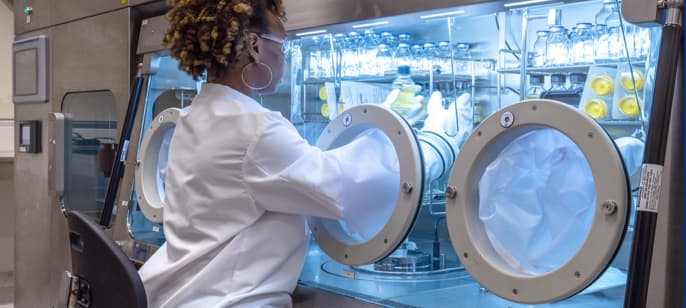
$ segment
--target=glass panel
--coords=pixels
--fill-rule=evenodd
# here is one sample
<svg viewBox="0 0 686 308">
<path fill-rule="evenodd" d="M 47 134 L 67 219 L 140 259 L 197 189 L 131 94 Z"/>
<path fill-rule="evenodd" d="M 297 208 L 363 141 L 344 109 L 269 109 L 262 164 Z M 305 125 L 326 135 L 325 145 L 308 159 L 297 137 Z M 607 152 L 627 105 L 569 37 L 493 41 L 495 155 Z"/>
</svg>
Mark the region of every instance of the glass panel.
<svg viewBox="0 0 686 308">
<path fill-rule="evenodd" d="M 71 142 L 67 149 L 65 164 L 65 192 L 63 198 L 63 207 L 67 210 L 75 210 L 83 212 L 97 220 L 100 218 L 103 206 L 109 178 L 114 157 L 117 139 L 117 116 L 115 108 L 115 99 L 111 91 L 78 92 L 66 93 L 62 103 L 62 112 L 69 115 L 71 119 Z"/>
<path fill-rule="evenodd" d="M 156 74 L 149 77 L 144 106 L 144 112 L 141 133 L 139 137 L 139 143 L 147 131 L 152 121 L 159 113 L 168 108 L 184 108 L 190 106 L 193 99 L 197 93 L 200 81 L 197 82 L 184 72 L 178 70 L 178 61 L 166 55 L 155 55 L 153 61 L 159 68 Z M 163 226 L 148 220 L 143 214 L 138 205 L 136 193 L 132 190 L 132 206 L 129 207 L 127 223 L 130 234 L 135 240 L 159 246 L 164 242 Z M 165 173 L 166 163 L 161 163 L 158 167 L 157 178 L 161 194 L 164 190 L 164 184 L 163 177 Z M 165 162 L 168 148 L 162 148 L 160 158 Z M 165 138 L 171 138 L 173 130 L 165 132 Z"/>
<path fill-rule="evenodd" d="M 543 275 L 557 269 L 571 259 L 577 252 L 585 240 L 592 224 L 595 204 L 595 185 L 588 161 L 576 144 L 565 135 L 556 130 L 548 128 L 539 128 L 517 138 L 504 148 L 493 161 L 489 163 L 479 182 L 479 217 L 485 227 L 488 238 L 501 259 L 515 275 Z"/>
<path fill-rule="evenodd" d="M 287 60 L 287 69 L 280 91 L 289 91 L 261 97 L 263 105 L 270 107 L 283 103 L 290 95 L 292 104 L 288 116 L 301 134 L 310 144 L 315 144 L 324 127 L 338 114 L 353 106 L 361 104 L 384 104 L 402 116 L 419 133 L 434 132 L 456 144 L 461 144 L 481 118 L 474 121 L 473 112 L 481 107 L 472 104 L 472 97 L 480 96 L 479 102 L 486 102 L 494 92 L 495 53 L 475 51 L 473 56 L 466 54 L 460 56 L 461 63 L 453 63 L 453 55 L 456 51 L 458 43 L 451 34 L 452 19 L 441 18 L 426 23 L 377 27 L 370 29 L 301 38 L 291 42 Z M 338 277 L 344 271 L 356 273 L 356 278 L 372 282 L 410 280 L 417 276 L 421 280 L 449 281 L 466 277 L 452 247 L 445 226 L 445 203 L 443 194 L 448 178 L 447 172 L 441 177 L 427 184 L 421 209 L 413 228 L 403 244 L 389 256 L 375 263 L 352 267 L 339 264 L 326 257 L 313 240 L 300 282 L 321 287 L 330 286 L 339 290 L 341 286 L 318 280 L 321 271 Z M 345 241 L 357 243 L 367 240 L 382 228 L 387 217 L 369 226 L 377 228 L 367 236 L 352 241 L 346 236 Z M 493 16 L 471 18 L 460 21 L 463 26 L 486 19 L 494 25 Z M 491 38 L 498 40 L 495 32 Z M 335 230 L 343 223 L 337 222 Z M 353 291 L 360 288 L 350 286 Z"/>
<path fill-rule="evenodd" d="M 503 107 L 526 98 L 544 98 L 557 100 L 575 107 L 595 118 L 616 141 L 629 170 L 636 170 L 642 158 L 642 146 L 649 117 L 658 53 L 660 27 L 635 27 L 625 22 L 617 26 L 618 1 L 596 0 L 562 4 L 521 5 L 511 10 L 490 2 L 463 8 L 458 7 L 446 8 L 443 13 L 457 16 L 421 19 L 425 12 L 386 18 L 389 24 L 367 28 L 352 28 L 363 21 L 326 28 L 330 34 L 298 38 L 288 43 L 285 74 L 275 94 L 260 97 L 263 106 L 279 111 L 291 121 L 305 139 L 313 145 L 329 121 L 345 109 L 361 103 L 385 104 L 399 113 L 418 131 L 430 128 L 449 137 L 459 147 L 475 126 L 488 116 Z M 499 307 L 525 306 L 503 300 L 483 290 L 463 269 L 449 239 L 445 223 L 444 194 L 448 175 L 427 183 L 420 213 L 405 243 L 390 256 L 376 263 L 353 267 L 338 264 L 326 256 L 313 240 L 300 279 L 302 284 L 388 305 L 432 306 Z M 166 56 L 157 56 L 160 71 L 150 79 L 145 101 L 144 131 L 154 116 L 167 106 L 185 107 L 197 89 L 195 81 L 177 69 L 177 63 Z M 563 301 L 542 305 L 559 307 L 622 306 L 632 234 L 630 227 L 623 245 L 608 271 L 595 283 L 578 295 Z M 159 245 L 164 241 L 161 226 L 147 221 L 134 203 L 129 212 L 129 226 L 132 236 L 138 240 Z M 547 16 L 552 7 L 560 10 L 553 29 L 542 16 Z M 544 273 L 560 262 L 546 262 Z M 633 182 L 634 202 L 638 183 Z"/>
<path fill-rule="evenodd" d="M 263 104 L 270 106 L 281 104 L 290 96 L 292 106 L 286 112 L 300 133 L 313 145 L 332 116 L 359 103 L 386 104 L 403 116 L 418 131 L 429 128 L 452 137 L 458 149 L 476 125 L 499 109 L 527 98 L 543 98 L 557 100 L 595 117 L 616 142 L 631 174 L 639 169 L 655 78 L 660 31 L 658 26 L 634 26 L 618 17 L 618 0 L 596 0 L 570 3 L 520 5 L 511 10 L 493 2 L 466 7 L 449 7 L 440 12 L 449 17 L 421 18 L 429 13 L 423 12 L 384 18 L 385 25 L 362 28 L 352 27 L 369 22 L 360 20 L 347 24 L 318 27 L 328 31 L 326 35 L 297 38 L 291 42 L 287 73 L 276 95 L 263 97 Z M 503 300 L 483 290 L 463 269 L 451 245 L 445 226 L 444 194 L 447 180 L 446 176 L 427 183 L 421 212 L 403 247 L 389 257 L 374 264 L 352 267 L 339 264 L 328 258 L 312 240 L 300 280 L 302 284 L 388 305 L 437 306 L 444 305 L 496 307 L 521 305 Z M 598 281 L 578 295 L 551 306 L 588 306 L 592 302 L 601 306 L 622 306 L 632 233 L 630 226 L 620 251 L 608 270 Z M 539 275 L 556 268 L 577 250 L 588 229 L 587 222 L 590 216 L 586 210 L 578 218 L 579 231 L 574 240 L 555 252 L 561 253 L 542 260 L 538 267 L 529 267 L 530 274 Z M 409 75 L 399 79 L 398 64 L 409 64 Z M 551 8 L 559 9 L 551 26 L 547 18 Z M 397 99 L 387 102 L 395 83 Z M 591 175 L 580 175 L 586 184 L 594 183 Z M 634 199 L 638 187 L 635 176 L 632 181 Z M 514 193 L 525 193 L 524 189 L 511 188 Z M 443 110 L 431 106 L 440 101 Z"/>
</svg>

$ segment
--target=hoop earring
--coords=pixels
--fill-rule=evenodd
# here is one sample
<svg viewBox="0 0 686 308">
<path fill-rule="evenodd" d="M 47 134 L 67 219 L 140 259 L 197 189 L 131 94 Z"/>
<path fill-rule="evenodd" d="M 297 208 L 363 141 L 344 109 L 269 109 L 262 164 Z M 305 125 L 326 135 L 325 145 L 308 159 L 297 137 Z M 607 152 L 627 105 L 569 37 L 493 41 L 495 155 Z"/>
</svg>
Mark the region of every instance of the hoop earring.
<svg viewBox="0 0 686 308">
<path fill-rule="evenodd" d="M 242 70 L 241 73 L 241 78 L 244 85 L 251 89 L 256 91 L 265 89 L 270 86 L 273 80 L 273 75 L 271 67 L 263 63 L 259 62 L 248 63 Z M 268 82 L 262 86 L 256 85 L 252 85 L 247 81 L 246 74 L 246 69 L 250 75 L 251 72 L 257 75 L 264 74 L 268 74 L 269 78 Z M 252 69 L 248 68 L 252 66 Z"/>
</svg>

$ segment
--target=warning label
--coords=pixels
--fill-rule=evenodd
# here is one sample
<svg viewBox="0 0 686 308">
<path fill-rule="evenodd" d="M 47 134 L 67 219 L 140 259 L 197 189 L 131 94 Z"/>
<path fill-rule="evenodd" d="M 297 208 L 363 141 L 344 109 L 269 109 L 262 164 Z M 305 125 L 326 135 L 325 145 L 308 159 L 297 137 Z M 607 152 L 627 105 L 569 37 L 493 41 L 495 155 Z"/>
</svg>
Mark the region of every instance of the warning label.
<svg viewBox="0 0 686 308">
<path fill-rule="evenodd" d="M 642 169 L 640 187 L 640 196 L 638 208 L 639 211 L 647 211 L 657 213 L 658 209 L 662 178 L 663 170 L 663 166 L 654 164 L 643 164 Z"/>
</svg>

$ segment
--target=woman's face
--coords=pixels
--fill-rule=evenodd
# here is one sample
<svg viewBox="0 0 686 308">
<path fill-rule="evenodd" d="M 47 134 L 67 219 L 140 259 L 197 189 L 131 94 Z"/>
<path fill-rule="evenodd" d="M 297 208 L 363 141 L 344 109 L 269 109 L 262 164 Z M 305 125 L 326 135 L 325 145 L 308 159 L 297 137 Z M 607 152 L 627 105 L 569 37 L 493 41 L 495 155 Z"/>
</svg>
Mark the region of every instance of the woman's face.
<svg viewBox="0 0 686 308">
<path fill-rule="evenodd" d="M 280 82 L 283 73 L 284 61 L 284 55 L 282 48 L 286 38 L 286 35 L 284 27 L 281 21 L 269 10 L 267 13 L 267 27 L 265 32 L 257 34 L 259 38 L 258 43 L 259 52 L 257 61 L 268 65 L 272 71 L 272 83 L 266 88 L 258 92 L 260 93 L 273 93 Z"/>
</svg>

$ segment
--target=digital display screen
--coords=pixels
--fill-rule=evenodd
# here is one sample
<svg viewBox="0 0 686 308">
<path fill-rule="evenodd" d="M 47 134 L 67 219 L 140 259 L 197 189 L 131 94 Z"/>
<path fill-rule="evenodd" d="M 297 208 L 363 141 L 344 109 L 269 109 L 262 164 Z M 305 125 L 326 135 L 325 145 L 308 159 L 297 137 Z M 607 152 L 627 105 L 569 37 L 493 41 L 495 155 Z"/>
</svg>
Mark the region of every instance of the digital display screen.
<svg viewBox="0 0 686 308">
<path fill-rule="evenodd" d="M 14 52 L 14 83 L 15 87 L 14 95 L 21 96 L 38 94 L 38 57 L 36 48 L 31 49 L 22 50 Z"/>
<path fill-rule="evenodd" d="M 30 145 L 31 128 L 29 124 L 20 124 L 20 145 Z"/>
</svg>

